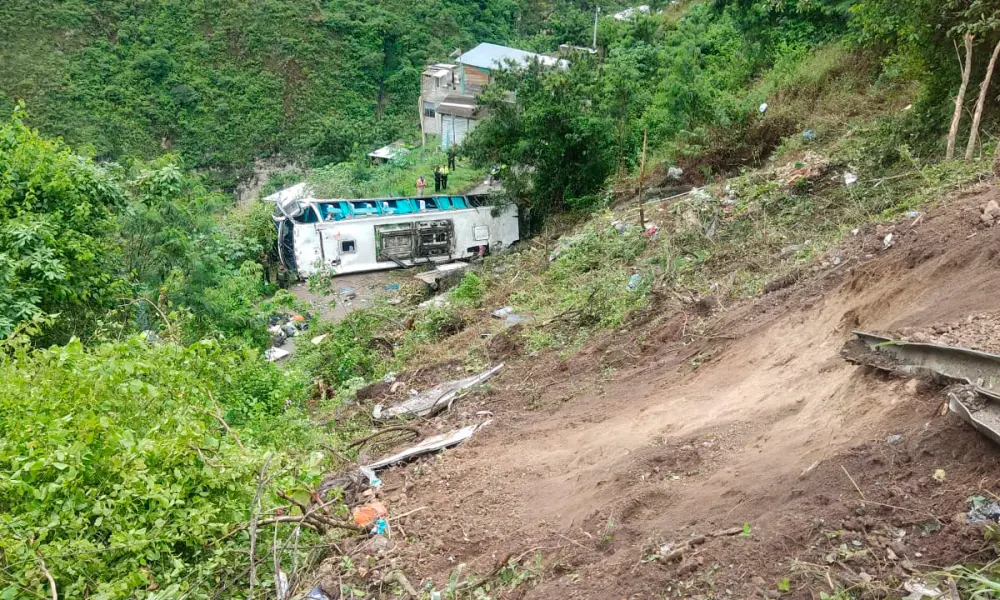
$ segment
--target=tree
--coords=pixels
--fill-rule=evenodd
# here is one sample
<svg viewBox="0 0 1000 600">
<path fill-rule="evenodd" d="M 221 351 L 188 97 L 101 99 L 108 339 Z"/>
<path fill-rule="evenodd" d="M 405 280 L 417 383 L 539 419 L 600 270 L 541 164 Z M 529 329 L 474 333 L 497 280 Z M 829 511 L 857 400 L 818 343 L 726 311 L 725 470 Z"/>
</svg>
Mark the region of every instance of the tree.
<svg viewBox="0 0 1000 600">
<path fill-rule="evenodd" d="M 520 190 L 520 196 L 515 199 L 524 210 L 530 223 L 537 223 L 551 212 L 564 207 L 569 200 L 575 200 L 596 192 L 613 169 L 615 162 L 615 124 L 603 100 L 598 66 L 593 60 L 580 56 L 566 69 L 544 67 L 535 61 L 525 68 L 501 70 L 496 76 L 496 82 L 480 96 L 480 105 L 489 111 L 489 116 L 472 132 L 467 142 L 469 153 L 475 163 L 484 167 L 499 163 L 509 167 L 508 178 L 525 179 L 523 183 L 514 182 L 514 187 Z"/>
<path fill-rule="evenodd" d="M 44 315 L 59 315 L 58 323 L 64 332 L 78 332 L 102 310 L 107 308 L 124 286 L 120 268 L 120 249 L 114 238 L 115 226 L 111 210 L 123 204 L 123 198 L 109 174 L 89 161 L 73 154 L 61 141 L 46 140 L 23 123 L 27 113 L 19 108 L 10 120 L 0 126 L 0 338 L 9 335 L 19 323 Z"/>
</svg>

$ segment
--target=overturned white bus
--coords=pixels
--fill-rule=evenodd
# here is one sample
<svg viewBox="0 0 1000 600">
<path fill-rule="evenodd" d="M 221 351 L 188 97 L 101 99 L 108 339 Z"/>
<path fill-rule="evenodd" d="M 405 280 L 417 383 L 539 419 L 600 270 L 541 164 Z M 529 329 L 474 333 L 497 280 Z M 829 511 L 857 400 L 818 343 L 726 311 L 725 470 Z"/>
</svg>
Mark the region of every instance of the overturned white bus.
<svg viewBox="0 0 1000 600">
<path fill-rule="evenodd" d="M 412 266 L 424 263 L 436 263 L 477 256 L 508 247 L 519 239 L 518 215 L 516 206 L 497 207 L 489 204 L 485 195 L 440 195 L 424 197 L 359 199 L 316 199 L 306 184 L 302 183 L 263 198 L 275 205 L 274 217 L 278 230 L 278 248 L 280 259 L 286 268 L 304 278 L 318 272 L 341 274 Z"/>
</svg>

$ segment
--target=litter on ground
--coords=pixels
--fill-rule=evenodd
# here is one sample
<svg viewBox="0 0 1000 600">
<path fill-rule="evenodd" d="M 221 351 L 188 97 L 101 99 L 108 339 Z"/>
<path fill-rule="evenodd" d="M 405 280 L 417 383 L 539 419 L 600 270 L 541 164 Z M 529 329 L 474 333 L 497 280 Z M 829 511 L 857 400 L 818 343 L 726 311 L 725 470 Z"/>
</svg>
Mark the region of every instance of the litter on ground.
<svg viewBox="0 0 1000 600">
<path fill-rule="evenodd" d="M 476 375 L 440 384 L 424 392 L 419 393 L 399 404 L 386 408 L 381 405 L 376 405 L 373 411 L 373 418 L 380 420 L 386 420 L 398 417 L 417 416 L 425 417 L 432 416 L 447 407 L 462 392 L 484 382 L 492 377 L 503 368 L 505 364 L 501 363 Z"/>
<path fill-rule="evenodd" d="M 448 433 L 436 435 L 428 438 L 418 444 L 400 452 L 370 464 L 366 466 L 374 471 L 409 459 L 420 455 L 432 452 L 456 445 L 469 438 L 480 428 L 486 425 L 491 421 L 487 420 L 482 423 L 461 428 Z"/>
<path fill-rule="evenodd" d="M 272 347 L 265 351 L 265 357 L 268 362 L 275 362 L 284 358 L 285 358 L 291 354 L 288 351 L 280 348 L 276 348 Z"/>
</svg>

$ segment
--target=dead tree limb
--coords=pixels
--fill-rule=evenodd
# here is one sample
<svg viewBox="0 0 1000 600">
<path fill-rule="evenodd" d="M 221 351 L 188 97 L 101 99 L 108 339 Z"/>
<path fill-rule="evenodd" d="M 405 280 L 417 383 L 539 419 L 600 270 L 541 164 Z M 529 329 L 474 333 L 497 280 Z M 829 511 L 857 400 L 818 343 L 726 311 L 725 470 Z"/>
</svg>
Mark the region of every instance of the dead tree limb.
<svg viewBox="0 0 1000 600">
<path fill-rule="evenodd" d="M 395 582 L 399 584 L 408 597 L 413 598 L 418 598 L 419 594 L 409 581 L 403 572 L 399 570 L 394 570 L 386 574 L 381 581 L 383 584 L 387 584 Z"/>
<path fill-rule="evenodd" d="M 422 434 L 419 429 L 409 426 L 395 426 L 391 427 L 388 427 L 370 435 L 353 441 L 347 445 L 347 450 L 362 445 L 375 438 L 387 433 L 405 431 L 412 432 L 415 436 L 420 437 Z"/>
<path fill-rule="evenodd" d="M 1000 53 L 1000 40 L 994 48 L 983 80 L 981 84 L 979 95 L 973 117 L 969 140 L 966 148 L 965 157 L 966 161 L 972 159 L 978 139 L 979 129 L 981 119 L 993 71 Z"/>
<path fill-rule="evenodd" d="M 36 552 L 36 556 L 39 562 L 40 567 L 49 584 L 51 597 L 52 600 L 58 600 L 58 594 L 55 581 L 52 575 L 48 569 L 41 553 Z"/>
<path fill-rule="evenodd" d="M 955 108 L 947 140 L 946 159 L 951 160 L 954 156 L 954 150 L 961 117 L 965 94 L 967 89 L 971 73 L 971 59 L 973 36 L 967 33 L 964 37 L 965 53 L 965 62 L 962 71 L 962 82 L 955 100 Z"/>
<path fill-rule="evenodd" d="M 221 407 L 215 399 L 214 396 L 210 390 L 208 390 L 208 395 L 215 406 L 215 412 L 206 411 L 214 417 L 233 438 L 240 449 L 245 452 L 246 449 L 236 432 L 232 430 L 222 415 Z"/>
<path fill-rule="evenodd" d="M 250 555 L 251 559 L 250 568 L 250 575 L 248 596 L 248 600 L 252 600 L 254 596 L 254 586 L 256 582 L 256 542 L 261 495 L 264 487 L 267 482 L 267 471 L 273 455 L 268 455 L 260 470 L 258 483 L 253 501 L 251 505 L 251 520 L 249 525 L 250 535 Z"/>
</svg>

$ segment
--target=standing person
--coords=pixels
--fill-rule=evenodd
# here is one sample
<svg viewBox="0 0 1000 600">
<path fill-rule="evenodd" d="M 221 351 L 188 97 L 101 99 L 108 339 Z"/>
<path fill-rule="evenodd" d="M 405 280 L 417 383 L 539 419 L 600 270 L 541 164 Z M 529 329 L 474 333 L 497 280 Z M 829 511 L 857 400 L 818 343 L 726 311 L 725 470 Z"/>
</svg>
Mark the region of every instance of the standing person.
<svg viewBox="0 0 1000 600">
<path fill-rule="evenodd" d="M 453 170 L 456 168 L 456 153 L 455 148 L 453 145 L 449 147 L 448 154 L 448 159 L 447 163 L 448 169 Z"/>
<path fill-rule="evenodd" d="M 446 191 L 447 187 L 447 183 L 449 171 L 448 167 L 441 167 L 440 171 L 441 175 L 441 189 Z"/>
<path fill-rule="evenodd" d="M 441 170 L 440 166 L 436 166 L 434 171 L 435 189 L 434 188 L 435 193 L 439 193 L 441 190 Z"/>
<path fill-rule="evenodd" d="M 424 194 L 424 190 L 427 184 L 425 179 L 423 175 L 420 175 L 416 181 L 417 195 L 422 197 Z"/>
</svg>

